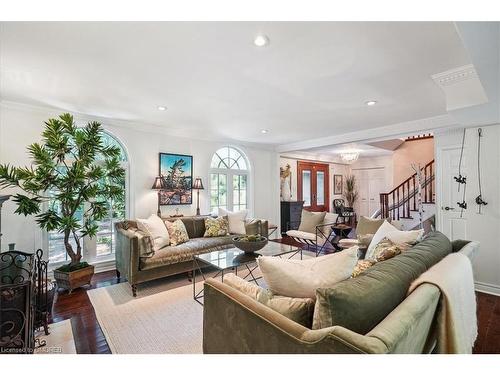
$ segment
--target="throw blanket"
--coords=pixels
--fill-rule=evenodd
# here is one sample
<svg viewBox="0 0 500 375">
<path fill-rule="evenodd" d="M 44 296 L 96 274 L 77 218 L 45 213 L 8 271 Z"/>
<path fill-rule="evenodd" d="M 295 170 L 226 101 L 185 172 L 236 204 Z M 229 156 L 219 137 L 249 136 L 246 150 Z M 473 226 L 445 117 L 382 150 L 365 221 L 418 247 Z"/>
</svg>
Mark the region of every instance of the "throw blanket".
<svg viewBox="0 0 500 375">
<path fill-rule="evenodd" d="M 475 297 L 473 276 L 471 263 L 468 257 L 459 253 L 454 253 L 447 256 L 415 280 L 410 287 L 408 294 L 423 283 L 430 283 L 436 285 L 441 291 L 441 299 L 437 314 L 437 352 L 444 354 L 470 354 L 477 336 L 476 298 Z"/>
</svg>

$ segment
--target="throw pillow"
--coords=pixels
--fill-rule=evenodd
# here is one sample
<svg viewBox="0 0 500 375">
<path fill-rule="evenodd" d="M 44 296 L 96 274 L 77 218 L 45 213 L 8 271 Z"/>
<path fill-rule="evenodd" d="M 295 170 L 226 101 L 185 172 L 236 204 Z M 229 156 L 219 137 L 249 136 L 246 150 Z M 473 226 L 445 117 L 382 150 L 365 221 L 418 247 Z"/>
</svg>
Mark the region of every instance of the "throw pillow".
<svg viewBox="0 0 500 375">
<path fill-rule="evenodd" d="M 356 229 L 357 235 L 375 234 L 380 227 L 384 222 L 386 220 L 382 219 L 374 219 L 363 216 L 362 215 L 359 219 Z"/>
<path fill-rule="evenodd" d="M 424 234 L 424 229 L 419 230 L 401 231 L 396 231 L 387 233 L 387 238 L 391 241 L 396 244 L 407 244 L 412 245 L 421 240 Z"/>
<path fill-rule="evenodd" d="M 377 263 L 375 260 L 369 260 L 363 259 L 365 260 L 359 260 L 355 266 L 351 276 L 353 278 L 357 277 L 365 271 L 372 266 Z"/>
<path fill-rule="evenodd" d="M 254 219 L 245 223 L 245 234 L 248 235 L 257 235 L 261 234 L 261 220 L 257 219 Z"/>
<path fill-rule="evenodd" d="M 303 260 L 284 259 L 276 257 L 263 256 L 256 259 L 264 279 L 269 288 L 274 294 L 291 297 L 306 298 L 315 298 L 316 288 L 332 286 L 338 282 L 349 278 L 351 275 L 357 260 L 358 247 L 354 246 L 350 248 L 340 252 L 315 258 Z"/>
<path fill-rule="evenodd" d="M 224 217 L 220 217 L 216 218 L 205 218 L 205 232 L 204 237 L 217 237 L 224 236 L 228 235 L 228 225 L 229 227 L 228 220 Z"/>
<path fill-rule="evenodd" d="M 170 238 L 170 242 L 172 246 L 176 246 L 182 243 L 189 241 L 189 237 L 185 226 L 183 222 L 179 219 L 178 219 L 173 222 L 165 222 L 169 233 Z"/>
<path fill-rule="evenodd" d="M 362 235 L 358 235 L 357 237 L 359 244 L 360 247 L 364 248 L 368 248 L 372 240 L 373 240 L 374 234 L 366 234 Z"/>
<path fill-rule="evenodd" d="M 154 251 L 158 250 L 163 247 L 169 245 L 170 240 L 169 237 L 169 233 L 164 223 L 161 218 L 154 214 L 151 214 L 149 218 L 145 219 L 137 219 L 138 229 L 143 232 L 151 238 Z"/>
<path fill-rule="evenodd" d="M 231 273 L 224 276 L 224 283 L 227 284 L 253 299 L 292 320 L 306 327 L 311 328 L 315 302 L 313 299 L 307 298 L 294 298 L 274 295 L 269 291 L 260 287 L 252 282 L 249 282 Z"/>
<path fill-rule="evenodd" d="M 327 212 L 311 212 L 306 210 L 302 210 L 301 221 L 298 230 L 303 232 L 314 233 L 316 232 L 316 226 L 323 223 Z"/>
<path fill-rule="evenodd" d="M 238 234 L 242 235 L 246 234 L 245 227 L 245 220 L 248 214 L 248 210 L 243 210 L 234 212 L 226 210 L 222 208 L 218 208 L 218 217 L 227 217 L 229 227 L 228 229 L 229 233 L 234 234 Z"/>
<path fill-rule="evenodd" d="M 397 229 L 385 220 L 382 225 L 379 228 L 374 235 L 372 240 L 366 252 L 365 259 L 372 259 L 374 250 L 378 243 L 386 237 L 387 237 L 387 233 L 394 231 L 397 231 Z"/>
</svg>

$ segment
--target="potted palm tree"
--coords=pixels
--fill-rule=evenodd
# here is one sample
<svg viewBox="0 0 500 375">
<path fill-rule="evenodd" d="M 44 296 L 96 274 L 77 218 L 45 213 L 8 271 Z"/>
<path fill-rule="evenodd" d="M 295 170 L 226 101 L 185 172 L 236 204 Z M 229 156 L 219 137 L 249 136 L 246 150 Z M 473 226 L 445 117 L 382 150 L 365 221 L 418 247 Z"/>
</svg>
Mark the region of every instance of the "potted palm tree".
<svg viewBox="0 0 500 375">
<path fill-rule="evenodd" d="M 103 132 L 101 124 L 97 122 L 89 122 L 85 127 L 77 127 L 71 114 L 65 113 L 56 118 L 49 119 L 45 124 L 41 142 L 29 145 L 27 149 L 32 161 L 30 166 L 18 167 L 7 164 L 0 164 L 0 188 L 16 188 L 22 192 L 13 194 L 12 199 L 17 205 L 15 213 L 25 215 L 35 215 L 37 224 L 46 231 L 57 231 L 64 236 L 64 247 L 71 262 L 54 270 L 54 276 L 59 286 L 70 291 L 74 289 L 90 283 L 94 270 L 93 266 L 82 260 L 82 239 L 87 236 L 95 237 L 98 231 L 98 223 L 109 215 L 109 202 L 124 199 L 122 185 L 125 173 L 120 163 L 120 150 L 117 146 L 107 145 L 103 142 Z"/>
</svg>

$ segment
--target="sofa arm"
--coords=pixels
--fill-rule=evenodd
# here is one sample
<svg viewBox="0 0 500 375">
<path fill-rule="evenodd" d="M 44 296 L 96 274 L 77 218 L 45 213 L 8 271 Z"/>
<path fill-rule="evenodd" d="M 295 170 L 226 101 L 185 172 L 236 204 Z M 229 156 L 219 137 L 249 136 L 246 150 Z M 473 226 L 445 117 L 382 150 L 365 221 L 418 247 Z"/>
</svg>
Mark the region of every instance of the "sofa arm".
<svg viewBox="0 0 500 375">
<path fill-rule="evenodd" d="M 360 335 L 341 327 L 331 327 L 319 330 L 311 330 L 291 320 L 233 288 L 215 279 L 210 279 L 205 282 L 204 297 L 203 338 L 203 349 L 204 353 L 307 353 L 384 353 L 386 348 L 380 340 Z"/>
<path fill-rule="evenodd" d="M 137 272 L 139 271 L 139 262 L 140 258 L 139 247 L 139 238 L 134 234 L 129 231 L 119 227 L 117 222 L 116 227 L 116 235 L 117 245 L 115 250 L 116 268 L 119 273 L 126 276 L 130 284 L 135 284 Z"/>
</svg>

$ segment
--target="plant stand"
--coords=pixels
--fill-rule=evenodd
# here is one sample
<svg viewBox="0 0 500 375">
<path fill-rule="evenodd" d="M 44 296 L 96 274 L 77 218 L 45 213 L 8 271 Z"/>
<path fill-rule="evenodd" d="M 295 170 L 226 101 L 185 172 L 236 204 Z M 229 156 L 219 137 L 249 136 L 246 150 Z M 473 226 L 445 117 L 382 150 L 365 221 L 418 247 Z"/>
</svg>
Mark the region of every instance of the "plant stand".
<svg viewBox="0 0 500 375">
<path fill-rule="evenodd" d="M 70 295 L 73 290 L 86 285 L 91 285 L 91 280 L 94 274 L 94 265 L 90 265 L 84 268 L 69 272 L 65 272 L 58 270 L 54 270 L 54 277 L 56 280 L 58 288 L 62 288 L 68 290 Z"/>
</svg>

